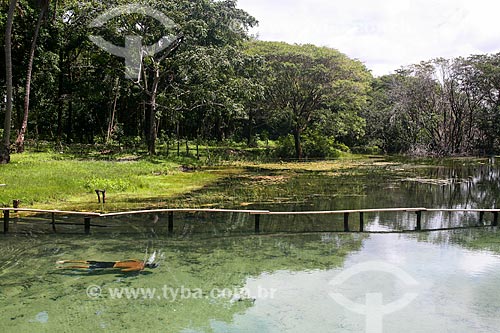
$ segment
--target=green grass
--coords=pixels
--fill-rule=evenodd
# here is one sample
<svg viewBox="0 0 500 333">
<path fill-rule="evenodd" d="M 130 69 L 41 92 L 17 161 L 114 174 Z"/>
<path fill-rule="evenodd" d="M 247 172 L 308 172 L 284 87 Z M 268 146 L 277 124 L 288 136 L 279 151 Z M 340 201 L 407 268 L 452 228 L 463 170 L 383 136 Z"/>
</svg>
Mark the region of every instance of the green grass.
<svg viewBox="0 0 500 333">
<path fill-rule="evenodd" d="M 0 184 L 6 184 L 0 187 L 0 206 L 11 207 L 13 200 L 21 200 L 21 207 L 30 208 L 107 212 L 164 207 L 199 207 L 224 206 L 229 203 L 238 205 L 241 198 L 231 198 L 231 189 L 242 187 L 250 191 L 263 189 L 262 180 L 251 178 L 243 183 L 228 187 L 228 181 L 243 174 L 261 174 L 265 176 L 270 172 L 282 171 L 293 178 L 295 172 L 328 171 L 339 171 L 372 162 L 361 156 L 349 154 L 335 161 L 265 163 L 259 162 L 220 160 L 217 168 L 199 168 L 194 172 L 182 172 L 180 166 L 204 163 L 210 165 L 209 161 L 198 162 L 195 157 L 158 157 L 152 158 L 130 153 L 104 153 L 98 149 L 92 150 L 85 146 L 74 146 L 59 150 L 51 149 L 12 155 L 12 163 L 0 166 Z M 97 203 L 96 189 L 106 189 L 107 202 L 104 206 Z"/>
<path fill-rule="evenodd" d="M 98 203 L 94 189 L 107 189 L 108 202 L 105 207 L 106 211 L 114 210 L 153 207 L 163 200 L 201 188 L 221 178 L 221 174 L 214 171 L 200 171 L 189 173 L 182 172 L 179 168 L 181 163 L 158 159 L 140 159 L 135 157 L 117 158 L 110 160 L 77 159 L 62 154 L 45 152 L 46 153 L 29 153 L 13 155 L 11 164 L 0 166 L 0 184 L 6 184 L 0 187 L 0 204 L 4 206 L 11 206 L 14 199 L 20 199 L 22 207 L 28 207 L 60 209 L 98 210 L 102 207 Z"/>
<path fill-rule="evenodd" d="M 87 147 L 74 146 L 70 149 L 50 150 L 12 155 L 12 163 L 0 166 L 0 184 L 6 184 L 0 187 L 0 206 L 11 207 L 13 200 L 21 200 L 21 207 L 33 208 L 106 212 L 140 209 L 175 207 L 220 207 L 247 205 L 256 201 L 273 201 L 275 196 L 282 197 L 283 188 L 291 188 L 295 192 L 304 194 L 295 188 L 293 179 L 300 174 L 309 173 L 313 175 L 320 173 L 330 178 L 358 171 L 366 167 L 377 167 L 384 168 L 389 164 L 400 164 L 404 162 L 396 158 L 374 158 L 367 155 L 359 155 L 345 154 L 336 160 L 326 161 L 264 163 L 260 161 L 222 159 L 216 168 L 210 169 L 206 166 L 193 172 L 182 172 L 181 165 L 212 165 L 205 160 L 198 161 L 193 157 L 147 157 L 129 152 L 114 152 L 110 154 L 107 150 L 91 149 Z M 96 189 L 105 189 L 107 193 L 107 203 L 103 206 L 97 203 Z"/>
</svg>

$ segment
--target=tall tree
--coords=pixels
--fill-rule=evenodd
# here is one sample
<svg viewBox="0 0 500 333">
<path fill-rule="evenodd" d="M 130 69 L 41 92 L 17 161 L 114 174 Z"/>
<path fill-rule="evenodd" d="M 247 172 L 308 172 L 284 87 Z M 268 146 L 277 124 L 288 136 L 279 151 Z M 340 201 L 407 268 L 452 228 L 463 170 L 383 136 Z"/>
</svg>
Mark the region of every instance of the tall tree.
<svg viewBox="0 0 500 333">
<path fill-rule="evenodd" d="M 10 162 L 10 144 L 11 122 L 13 103 L 13 77 L 12 54 L 12 34 L 13 20 L 17 3 L 17 0 L 10 0 L 5 32 L 5 56 L 6 78 L 6 109 L 5 113 L 3 137 L 2 144 L 0 147 L 0 164 L 5 164 Z"/>
<path fill-rule="evenodd" d="M 15 143 L 16 145 L 16 150 L 19 154 L 24 151 L 24 143 L 25 135 L 27 130 L 29 114 L 30 100 L 31 87 L 33 66 L 37 44 L 37 42 L 41 26 L 47 11 L 49 7 L 49 0 L 39 0 L 38 3 L 40 10 L 32 41 L 29 55 L 28 59 L 28 65 L 26 77 L 26 81 L 24 103 L 24 113 L 22 123 Z"/>
<path fill-rule="evenodd" d="M 296 155 L 299 159 L 303 157 L 303 150 L 301 140 L 302 135 L 315 121 L 320 116 L 326 119 L 330 130 L 335 131 L 330 127 L 335 126 L 332 120 L 335 116 L 357 115 L 366 102 L 371 76 L 365 67 L 358 61 L 350 59 L 336 50 L 324 47 L 317 47 L 313 45 L 290 45 L 285 43 L 265 42 L 254 42 L 249 45 L 250 53 L 263 55 L 270 67 L 270 73 L 267 85 L 267 93 L 273 110 L 281 115 L 282 119 L 290 124 L 291 130 L 294 137 Z"/>
<path fill-rule="evenodd" d="M 162 68 L 163 63 L 181 44 L 184 38 L 183 34 L 178 34 L 173 42 L 161 56 L 157 58 L 153 57 L 150 60 L 152 65 L 149 70 L 149 77 L 145 75 L 144 80 L 145 84 L 143 88 L 149 99 L 147 104 L 145 128 L 146 140 L 148 148 L 148 152 L 151 156 L 156 154 L 157 127 L 157 112 L 158 110 L 157 99 L 159 92 L 160 84 L 163 77 L 167 76 L 168 72 Z M 150 79 L 150 84 L 148 87 L 147 80 Z"/>
</svg>

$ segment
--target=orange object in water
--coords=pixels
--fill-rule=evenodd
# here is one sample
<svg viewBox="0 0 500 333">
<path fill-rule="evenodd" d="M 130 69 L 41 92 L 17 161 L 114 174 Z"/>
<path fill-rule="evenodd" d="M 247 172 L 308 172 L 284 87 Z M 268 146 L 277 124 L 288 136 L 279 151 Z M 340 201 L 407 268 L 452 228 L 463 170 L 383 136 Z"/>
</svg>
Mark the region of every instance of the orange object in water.
<svg viewBox="0 0 500 333">
<path fill-rule="evenodd" d="M 129 260 L 125 261 L 119 261 L 114 264 L 113 268 L 119 268 L 124 272 L 140 271 L 144 270 L 144 269 L 146 265 L 143 261 L 135 260 Z"/>
<path fill-rule="evenodd" d="M 130 259 L 130 260 L 110 262 L 88 260 L 84 261 L 76 260 L 61 260 L 56 263 L 61 265 L 70 264 L 77 264 L 79 265 L 60 266 L 57 268 L 66 269 L 121 269 L 122 272 L 135 272 L 144 270 L 146 268 L 157 268 L 159 264 L 146 262 L 140 260 L 134 259 Z"/>
</svg>

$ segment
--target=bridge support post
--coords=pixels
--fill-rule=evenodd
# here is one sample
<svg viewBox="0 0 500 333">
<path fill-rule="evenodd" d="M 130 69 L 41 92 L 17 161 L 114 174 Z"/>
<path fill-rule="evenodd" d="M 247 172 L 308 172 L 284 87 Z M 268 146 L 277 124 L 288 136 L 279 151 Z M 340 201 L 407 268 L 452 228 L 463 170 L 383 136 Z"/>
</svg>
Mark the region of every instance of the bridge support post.
<svg viewBox="0 0 500 333">
<path fill-rule="evenodd" d="M 90 233 L 91 221 L 91 217 L 85 217 L 84 220 L 84 231 L 86 235 L 89 235 Z"/>
<path fill-rule="evenodd" d="M 360 212 L 359 219 L 360 223 L 359 230 L 360 232 L 364 232 L 364 213 L 362 212 Z"/>
<path fill-rule="evenodd" d="M 6 211 L 3 211 L 4 225 L 4 233 L 7 234 L 9 230 L 9 218 L 10 212 L 8 210 L 4 210 Z"/>
<path fill-rule="evenodd" d="M 416 231 L 421 231 L 422 229 L 422 223 L 421 225 L 422 219 L 422 211 L 418 211 L 416 212 L 417 218 Z"/>
<path fill-rule="evenodd" d="M 350 231 L 349 228 L 349 213 L 344 213 L 344 232 L 348 232 Z"/>
<path fill-rule="evenodd" d="M 174 224 L 174 212 L 169 212 L 168 217 L 168 232 L 169 234 L 173 234 Z"/>
<path fill-rule="evenodd" d="M 51 213 L 51 223 L 53 232 L 56 233 L 55 217 L 55 213 Z"/>
<path fill-rule="evenodd" d="M 498 220 L 499 212 L 494 212 L 493 215 L 494 213 L 494 217 L 492 226 L 496 226 L 494 227 L 498 226 Z"/>
<path fill-rule="evenodd" d="M 260 233 L 260 214 L 256 214 L 255 217 L 255 233 L 258 234 Z"/>
<path fill-rule="evenodd" d="M 17 199 L 15 200 L 13 200 L 13 208 L 19 208 L 20 204 L 21 201 Z M 15 210 L 14 209 L 14 213 L 16 213 L 19 211 Z"/>
</svg>

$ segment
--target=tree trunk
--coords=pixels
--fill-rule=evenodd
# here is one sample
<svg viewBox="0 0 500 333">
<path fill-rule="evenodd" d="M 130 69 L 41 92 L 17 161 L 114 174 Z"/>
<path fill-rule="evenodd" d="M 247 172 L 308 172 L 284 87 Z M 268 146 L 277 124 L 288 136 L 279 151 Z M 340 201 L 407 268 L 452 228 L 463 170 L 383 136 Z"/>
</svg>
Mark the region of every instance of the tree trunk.
<svg viewBox="0 0 500 333">
<path fill-rule="evenodd" d="M 148 80 L 146 75 L 144 75 L 144 79 L 145 83 L 144 92 L 150 97 L 149 110 L 146 111 L 145 117 L 145 135 L 148 148 L 148 152 L 151 156 L 156 154 L 156 143 L 158 128 L 157 130 L 156 119 L 157 106 L 156 102 L 160 81 L 160 63 L 174 52 L 182 42 L 184 37 L 181 33 L 172 44 L 168 47 L 163 56 L 156 60 L 152 58 L 154 68 L 153 71 L 153 78 L 151 88 L 151 90 L 148 90 L 147 83 Z"/>
<path fill-rule="evenodd" d="M 295 149 L 296 153 L 296 158 L 301 159 L 302 159 L 303 155 L 303 151 L 301 141 L 301 130 L 299 129 L 295 129 L 294 132 Z"/>
<path fill-rule="evenodd" d="M 63 71 L 64 65 L 63 59 L 64 59 L 63 53 L 61 50 L 59 53 L 59 63 L 58 86 L 58 94 L 57 117 L 57 132 L 56 136 L 57 144 L 61 144 L 62 140 L 63 130 L 63 119 L 64 97 L 64 75 Z"/>
<path fill-rule="evenodd" d="M 196 156 L 197 160 L 200 160 L 199 147 L 199 136 L 198 134 L 196 141 Z"/>
<path fill-rule="evenodd" d="M 106 144 L 109 144 L 112 134 L 113 136 L 116 111 L 117 103 L 119 95 L 119 78 L 116 78 L 115 85 L 115 94 L 112 108 L 108 125 L 108 127 L 106 139 Z"/>
<path fill-rule="evenodd" d="M 160 71 L 159 66 L 154 70 L 154 77 L 150 97 L 150 103 L 147 117 L 148 117 L 146 135 L 147 142 L 148 148 L 148 152 L 151 156 L 156 154 L 156 141 L 157 137 L 156 122 L 156 113 L 157 109 L 156 100 L 160 78 Z"/>
<path fill-rule="evenodd" d="M 169 157 L 170 149 L 170 139 L 171 138 L 167 137 L 166 142 L 166 156 Z"/>
<path fill-rule="evenodd" d="M 249 118 L 247 122 L 247 146 L 252 148 L 256 148 L 258 146 L 257 143 L 255 136 L 254 129 L 254 122 L 253 113 L 251 109 L 249 112 Z"/>
<path fill-rule="evenodd" d="M 14 14 L 16 8 L 17 0 L 11 0 L 10 3 L 5 32 L 5 55 L 6 77 L 6 107 L 4 123 L 3 141 L 0 147 L 0 164 L 5 164 L 10 162 L 10 140 L 11 122 L 13 99 L 13 78 L 12 55 L 12 30 Z"/>
<path fill-rule="evenodd" d="M 177 157 L 180 157 L 180 128 L 179 121 L 177 121 L 176 133 L 177 145 Z"/>
<path fill-rule="evenodd" d="M 66 95 L 67 101 L 67 116 L 65 128 L 66 139 L 68 143 L 72 143 L 75 136 L 73 122 L 74 121 L 73 116 L 73 72 L 72 63 L 68 60 L 66 64 L 67 68 L 67 74 L 68 80 L 64 84 Z M 83 131 L 80 131 L 80 135 L 82 142 L 84 137 Z M 93 128 L 89 129 L 93 132 Z"/>
<path fill-rule="evenodd" d="M 73 123 L 73 112 L 72 89 L 71 84 L 72 86 L 72 82 L 71 71 L 70 74 L 70 84 L 67 89 L 69 89 L 68 92 L 68 107 L 67 111 L 66 130 L 66 138 L 68 143 L 72 142 L 74 138 Z M 80 134 L 81 138 L 81 140 L 83 140 L 83 131 L 81 131 L 82 134 Z"/>
<path fill-rule="evenodd" d="M 26 83 L 24 103 L 24 114 L 21 127 L 16 140 L 16 149 L 17 153 L 22 153 L 24 150 L 24 143 L 25 135 L 27 130 L 29 113 L 30 97 L 33 65 L 37 41 L 42 22 L 45 15 L 46 9 L 44 5 L 40 11 L 33 38 L 30 51 L 27 73 L 26 78 Z"/>
</svg>

